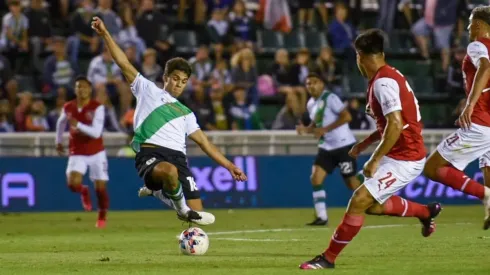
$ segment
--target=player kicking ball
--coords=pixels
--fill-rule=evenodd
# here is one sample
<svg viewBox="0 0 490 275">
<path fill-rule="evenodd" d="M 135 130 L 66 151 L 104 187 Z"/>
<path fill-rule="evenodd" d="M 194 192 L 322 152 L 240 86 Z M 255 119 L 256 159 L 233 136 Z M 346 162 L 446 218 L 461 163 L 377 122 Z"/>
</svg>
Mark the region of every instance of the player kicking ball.
<svg viewBox="0 0 490 275">
<path fill-rule="evenodd" d="M 429 158 L 424 170 L 425 175 L 432 180 L 442 183 L 455 189 L 483 200 L 485 215 L 483 229 L 486 230 L 490 228 L 490 110 L 490 63 L 489 59 L 490 39 L 490 6 L 476 7 L 469 18 L 469 35 L 471 42 L 467 48 L 467 54 L 464 59 L 462 66 L 463 75 L 465 80 L 465 90 L 467 97 L 467 104 L 459 118 L 458 123 L 461 128 L 441 142 Z M 463 173 L 465 166 L 480 157 L 480 167 L 484 173 L 485 187 Z"/>
<path fill-rule="evenodd" d="M 356 156 L 370 145 L 379 140 L 379 144 L 364 166 L 363 172 L 364 180 L 362 185 L 356 189 L 352 196 L 342 221 L 333 234 L 328 248 L 320 255 L 300 265 L 300 269 L 315 269 L 334 268 L 336 258 L 341 252 L 359 232 L 364 222 L 365 214 L 371 214 L 407 217 L 417 217 L 423 225 L 422 234 L 425 238 L 435 231 L 434 218 L 442 211 L 439 203 L 421 205 L 393 195 L 420 175 L 424 167 L 426 154 L 422 133 L 421 117 L 417 100 L 405 77 L 396 69 L 386 64 L 383 46 L 385 41 L 383 31 L 375 29 L 365 32 L 357 37 L 355 44 L 357 55 L 357 64 L 362 75 L 369 79 L 367 98 L 369 106 L 376 121 L 377 131 L 351 149 L 351 155 Z"/>
<path fill-rule="evenodd" d="M 299 125 L 296 128 L 298 134 L 313 134 L 319 141 L 319 150 L 313 165 L 310 178 L 313 189 L 313 198 L 316 215 L 316 219 L 306 225 L 327 225 L 328 221 L 326 202 L 326 194 L 323 183 L 328 174 L 331 174 L 338 166 L 347 186 L 352 190 L 356 189 L 360 183 L 356 177 L 357 169 L 357 164 L 355 159 L 349 155 L 349 151 L 356 142 L 355 136 L 350 129 L 348 124 L 352 119 L 351 115 L 339 97 L 326 89 L 325 82 L 318 74 L 310 73 L 306 79 L 306 87 L 311 97 L 307 104 L 307 109 L 312 122 L 309 126 Z"/>
<path fill-rule="evenodd" d="M 106 226 L 106 216 L 109 205 L 109 197 L 106 188 L 106 184 L 109 179 L 108 170 L 107 157 L 103 143 L 102 134 L 104 123 L 104 106 L 92 99 L 92 85 L 88 79 L 82 76 L 75 79 L 75 89 L 76 99 L 68 102 L 64 105 L 56 126 L 56 149 L 60 155 L 64 155 L 64 149 L 62 143 L 62 135 L 66 128 L 67 121 L 70 125 L 69 152 L 69 158 L 66 172 L 69 189 L 73 192 L 80 193 L 83 207 L 87 211 L 92 211 L 92 206 L 88 187 L 82 184 L 83 178 L 89 168 L 89 177 L 94 183 L 98 201 L 99 212 L 96 227 L 103 228 Z"/>
<path fill-rule="evenodd" d="M 183 91 L 191 74 L 191 66 L 187 61 L 181 58 L 173 58 L 166 63 L 163 78 L 164 86 L 162 90 L 138 73 L 120 48 L 113 39 L 100 18 L 94 16 L 91 27 L 102 37 L 114 60 L 122 71 L 126 79 L 130 84 L 131 90 L 137 101 L 134 119 L 134 137 L 131 145 L 137 154 L 135 160 L 135 165 L 140 177 L 144 180 L 146 188 L 140 189 L 140 195 L 149 195 L 151 190 L 153 195 L 176 210 L 179 219 L 201 225 L 213 224 L 216 218 L 210 213 L 202 212 L 203 207 L 197 186 L 187 164 L 186 149 L 186 136 L 198 144 L 203 151 L 220 165 L 228 169 L 235 181 L 247 181 L 246 175 L 223 155 L 214 144 L 210 142 L 197 123 L 196 117 L 192 111 L 176 99 Z"/>
</svg>

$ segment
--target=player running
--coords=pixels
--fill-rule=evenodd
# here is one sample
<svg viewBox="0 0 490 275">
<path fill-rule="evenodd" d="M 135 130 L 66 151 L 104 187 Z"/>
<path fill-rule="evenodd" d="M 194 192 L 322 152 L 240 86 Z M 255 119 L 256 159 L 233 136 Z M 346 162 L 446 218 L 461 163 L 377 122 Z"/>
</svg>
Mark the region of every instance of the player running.
<svg viewBox="0 0 490 275">
<path fill-rule="evenodd" d="M 337 166 L 347 186 L 352 190 L 356 189 L 360 184 L 356 177 L 357 169 L 357 164 L 355 159 L 349 155 L 349 152 L 356 141 L 354 135 L 350 129 L 348 124 L 352 119 L 351 115 L 339 97 L 326 89 L 325 83 L 320 76 L 314 73 L 310 73 L 307 77 L 306 82 L 306 87 L 311 97 L 307 104 L 309 115 L 312 121 L 308 127 L 301 124 L 296 127 L 298 134 L 313 133 L 319 141 L 319 150 L 313 165 L 310 178 L 313 189 L 313 198 L 316 215 L 316 220 L 306 225 L 326 225 L 328 221 L 326 201 L 326 194 L 323 183 L 327 175 L 332 173 Z"/>
<path fill-rule="evenodd" d="M 393 195 L 413 180 L 422 172 L 425 162 L 426 151 L 421 133 L 422 129 L 420 113 L 417 100 L 405 78 L 398 70 L 386 64 L 383 47 L 384 43 L 384 35 L 381 30 L 375 29 L 366 32 L 358 36 L 355 42 L 358 66 L 362 75 L 369 79 L 369 85 L 367 93 L 367 100 L 377 125 L 377 131 L 364 140 L 353 147 L 350 154 L 356 156 L 370 145 L 379 140 L 381 141 L 370 158 L 365 164 L 363 170 L 364 182 L 353 194 L 341 224 L 337 228 L 332 237 L 328 248 L 325 252 L 311 260 L 300 265 L 300 269 L 315 269 L 334 268 L 336 258 L 344 248 L 359 232 L 364 222 L 365 214 L 376 214 L 406 217 L 417 217 L 423 224 L 422 234 L 426 237 L 432 234 L 436 228 L 433 220 L 441 210 L 440 203 L 434 203 L 424 206 Z"/>
<path fill-rule="evenodd" d="M 428 160 L 424 170 L 425 175 L 432 180 L 440 182 L 455 189 L 483 200 L 485 211 L 485 216 L 483 228 L 487 230 L 490 226 L 490 115 L 490 63 L 489 59 L 490 39 L 490 6 L 476 7 L 470 16 L 468 29 L 471 42 L 467 48 L 467 54 L 462 65 L 463 76 L 465 80 L 465 89 L 467 96 L 467 103 L 458 121 L 460 128 L 439 144 Z M 466 166 L 477 158 L 480 158 L 480 167 L 484 174 L 486 187 L 480 184 L 469 177 L 462 172 Z"/>
<path fill-rule="evenodd" d="M 106 218 L 109 205 L 109 197 L 106 188 L 106 184 L 109 179 L 107 157 L 103 143 L 102 134 L 104 123 L 104 106 L 92 99 L 92 83 L 85 77 L 81 76 L 76 78 L 75 83 L 75 89 L 76 99 L 65 103 L 56 126 L 56 149 L 60 155 L 64 154 L 64 149 L 62 143 L 62 136 L 68 121 L 70 125 L 69 154 L 68 164 L 66 172 L 69 189 L 73 192 L 80 193 L 83 207 L 87 211 L 92 211 L 92 206 L 88 186 L 82 184 L 83 178 L 89 168 L 89 177 L 95 184 L 95 188 L 98 201 L 98 219 L 95 226 L 103 229 L 106 225 Z"/>
<path fill-rule="evenodd" d="M 203 207 L 198 189 L 187 164 L 185 140 L 187 136 L 199 145 L 204 152 L 223 167 L 227 168 L 234 179 L 238 181 L 244 181 L 248 179 L 243 172 L 221 154 L 216 146 L 210 142 L 197 123 L 194 113 L 176 99 L 183 91 L 191 74 L 191 68 L 188 62 L 181 58 L 174 58 L 168 61 L 165 66 L 163 79 L 165 84 L 163 90 L 139 74 L 110 35 L 101 19 L 94 17 L 92 27 L 104 40 L 113 58 L 122 71 L 126 79 L 130 83 L 132 92 L 136 98 L 137 102 L 134 118 L 134 136 L 131 147 L 137 152 L 135 165 L 147 188 L 141 190 L 152 190 L 154 195 L 176 210 L 179 219 L 202 225 L 206 225 L 214 223 L 215 218 L 212 214 L 201 211 Z"/>
</svg>

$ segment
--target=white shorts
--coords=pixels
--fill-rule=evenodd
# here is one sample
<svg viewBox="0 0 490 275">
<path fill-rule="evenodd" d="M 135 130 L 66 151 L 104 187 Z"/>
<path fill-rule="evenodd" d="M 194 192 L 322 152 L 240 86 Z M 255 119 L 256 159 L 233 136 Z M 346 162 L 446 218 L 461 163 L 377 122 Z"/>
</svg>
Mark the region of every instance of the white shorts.
<svg viewBox="0 0 490 275">
<path fill-rule="evenodd" d="M 472 123 L 470 129 L 466 130 L 460 129 L 457 130 L 438 145 L 437 150 L 441 156 L 459 170 L 463 171 L 469 163 L 481 157 L 480 162 L 480 167 L 490 166 L 490 128 Z"/>
<path fill-rule="evenodd" d="M 385 156 L 381 160 L 378 169 L 372 178 L 366 178 L 363 184 L 377 201 L 382 204 L 394 194 L 407 185 L 422 173 L 426 160 L 425 158 L 418 161 L 408 161 L 396 160 Z"/>
<path fill-rule="evenodd" d="M 92 181 L 98 180 L 107 181 L 109 180 L 108 171 L 108 165 L 106 153 L 104 150 L 96 154 L 88 156 L 82 155 L 73 155 L 69 157 L 68 163 L 66 171 L 67 177 L 72 171 L 80 173 L 84 176 L 87 171 L 87 167 L 89 170 L 89 176 Z"/>
</svg>

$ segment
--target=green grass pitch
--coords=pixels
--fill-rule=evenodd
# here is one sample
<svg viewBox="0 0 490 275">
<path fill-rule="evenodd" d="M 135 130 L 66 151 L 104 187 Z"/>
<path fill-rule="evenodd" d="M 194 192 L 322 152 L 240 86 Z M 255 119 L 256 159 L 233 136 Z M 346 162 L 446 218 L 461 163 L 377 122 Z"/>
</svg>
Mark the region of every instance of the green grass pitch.
<svg viewBox="0 0 490 275">
<path fill-rule="evenodd" d="M 483 208 L 479 206 L 445 207 L 438 220 L 437 232 L 429 238 L 421 238 L 419 222 L 414 218 L 368 217 L 364 228 L 339 257 L 335 270 L 303 271 L 298 269 L 298 264 L 320 253 L 328 244 L 332 233 L 343 215 L 344 209 L 330 209 L 330 227 L 309 228 L 302 225 L 312 219 L 312 209 L 297 209 L 215 210 L 217 224 L 203 228 L 210 236 L 210 249 L 206 255 L 192 257 L 179 254 L 176 236 L 185 228 L 172 211 L 120 212 L 109 212 L 108 227 L 102 231 L 94 228 L 96 213 L 58 213 L 8 214 L 0 215 L 0 274 L 98 274 L 188 274 L 192 275 L 241 274 L 302 274 L 306 273 L 363 274 L 490 274 L 490 231 L 482 231 Z"/>
</svg>

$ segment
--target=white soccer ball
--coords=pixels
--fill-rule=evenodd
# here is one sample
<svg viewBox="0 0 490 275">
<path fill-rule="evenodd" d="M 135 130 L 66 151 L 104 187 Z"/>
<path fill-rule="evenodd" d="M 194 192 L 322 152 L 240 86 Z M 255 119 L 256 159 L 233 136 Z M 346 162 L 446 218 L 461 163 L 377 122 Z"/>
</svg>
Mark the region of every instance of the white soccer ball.
<svg viewBox="0 0 490 275">
<path fill-rule="evenodd" d="M 203 255 L 207 252 L 209 245 L 209 239 L 206 233 L 201 229 L 197 227 L 192 227 L 185 230 L 180 234 L 179 239 L 179 248 L 182 253 L 186 255 Z"/>
</svg>

